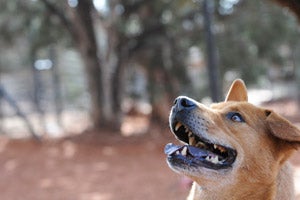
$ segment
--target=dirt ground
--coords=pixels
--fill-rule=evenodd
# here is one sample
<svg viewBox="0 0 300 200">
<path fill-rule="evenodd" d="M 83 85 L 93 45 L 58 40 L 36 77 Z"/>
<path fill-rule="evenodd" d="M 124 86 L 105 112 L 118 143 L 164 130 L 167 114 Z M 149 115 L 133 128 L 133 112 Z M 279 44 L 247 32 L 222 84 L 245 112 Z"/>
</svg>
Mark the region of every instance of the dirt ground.
<svg viewBox="0 0 300 200">
<path fill-rule="evenodd" d="M 163 152 L 165 144 L 174 140 L 167 128 L 167 123 L 164 130 L 151 130 L 157 134 L 148 134 L 148 136 L 121 137 L 109 132 L 102 132 L 102 134 L 92 133 L 61 139 L 51 140 L 47 140 L 40 143 L 30 140 L 13 140 L 4 136 L 0 137 L 0 200 L 6 200 L 106 200 L 156 200 L 160 199 L 167 200 L 174 200 L 185 199 L 189 189 L 182 184 L 182 177 L 176 174 L 169 169 L 165 161 L 165 156 Z M 295 182 L 297 194 L 300 198 L 300 150 L 291 160 L 295 168 Z M 287 104 L 285 101 L 284 105 L 293 110 L 296 109 L 294 104 Z M 294 116 L 289 116 L 295 122 L 299 122 L 299 118 Z"/>
<path fill-rule="evenodd" d="M 55 199 L 70 200 L 111 200 L 170 199 L 184 199 L 188 191 L 180 186 L 180 177 L 171 171 L 167 166 L 163 150 L 166 140 L 157 140 L 154 138 L 144 139 L 140 137 L 130 138 L 123 138 L 106 136 L 101 138 L 96 136 L 91 140 L 92 135 L 87 138 L 65 139 L 57 141 L 47 141 L 40 144 L 31 140 L 13 140 L 3 137 L 0 140 L 0 188 L 1 200 L 42 200 L 51 200 Z"/>
<path fill-rule="evenodd" d="M 182 177 L 172 172 L 167 166 L 163 152 L 164 145 L 169 140 L 165 138 L 156 139 L 154 138 L 143 139 L 139 138 L 110 138 L 106 140 L 97 137 L 91 142 L 80 140 L 66 139 L 58 141 L 48 141 L 40 144 L 30 140 L 10 140 L 6 138 L 0 138 L 0 164 L 1 176 L 0 186 L 1 200 L 69 200 L 141 200 L 139 199 L 152 200 L 159 199 L 170 200 L 185 199 L 188 192 L 188 188 L 181 184 Z M 292 160 L 294 164 L 300 166 L 300 152 Z"/>
</svg>

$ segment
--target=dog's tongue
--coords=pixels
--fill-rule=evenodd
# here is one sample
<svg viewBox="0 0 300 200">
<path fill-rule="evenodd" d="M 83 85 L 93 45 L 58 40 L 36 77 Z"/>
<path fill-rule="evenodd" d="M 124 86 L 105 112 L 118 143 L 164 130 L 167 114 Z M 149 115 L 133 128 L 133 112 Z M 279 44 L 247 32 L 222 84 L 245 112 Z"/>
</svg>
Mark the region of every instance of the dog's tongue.
<svg viewBox="0 0 300 200">
<path fill-rule="evenodd" d="M 195 147 L 189 145 L 183 146 L 176 145 L 171 143 L 170 143 L 166 145 L 164 150 L 165 154 L 170 155 L 172 154 L 178 150 L 180 150 L 184 148 L 185 147 L 189 148 L 188 149 L 189 154 L 195 157 L 204 157 L 208 155 L 208 151 L 206 150 Z"/>
<path fill-rule="evenodd" d="M 205 157 L 210 153 L 206 150 L 195 147 L 191 146 L 188 146 L 188 150 L 191 155 L 195 157 Z"/>
</svg>

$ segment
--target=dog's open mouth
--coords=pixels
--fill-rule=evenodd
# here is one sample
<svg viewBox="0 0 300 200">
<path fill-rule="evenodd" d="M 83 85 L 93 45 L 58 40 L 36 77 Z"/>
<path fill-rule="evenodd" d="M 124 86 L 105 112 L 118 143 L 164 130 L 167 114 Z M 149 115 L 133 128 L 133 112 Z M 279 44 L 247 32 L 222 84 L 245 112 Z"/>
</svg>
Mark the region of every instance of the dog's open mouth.
<svg viewBox="0 0 300 200">
<path fill-rule="evenodd" d="M 235 160 L 237 154 L 234 149 L 210 142 L 208 140 L 201 138 L 197 135 L 192 132 L 188 127 L 179 122 L 174 122 L 176 123 L 172 123 L 172 129 L 177 138 L 178 139 L 186 144 L 182 146 L 175 145 L 170 143 L 165 146 L 165 152 L 168 156 L 168 162 L 175 167 L 181 167 L 188 165 L 189 168 L 194 168 L 203 167 L 216 170 L 230 168 Z"/>
</svg>

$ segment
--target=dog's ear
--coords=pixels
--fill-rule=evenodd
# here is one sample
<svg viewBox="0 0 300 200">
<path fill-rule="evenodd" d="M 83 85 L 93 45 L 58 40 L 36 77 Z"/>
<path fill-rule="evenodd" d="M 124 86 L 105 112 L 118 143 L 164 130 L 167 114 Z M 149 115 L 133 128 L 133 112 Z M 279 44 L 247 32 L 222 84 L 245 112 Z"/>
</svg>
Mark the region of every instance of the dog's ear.
<svg viewBox="0 0 300 200">
<path fill-rule="evenodd" d="M 266 120 L 267 124 L 267 126 L 272 134 L 276 137 L 289 142 L 295 142 L 299 144 L 300 140 L 300 131 L 297 127 L 292 124 L 287 120 L 272 111 L 266 110 L 265 112 L 267 116 Z"/>
<path fill-rule="evenodd" d="M 244 83 L 241 79 L 236 79 L 232 84 L 230 88 L 226 97 L 225 101 L 248 101 L 247 89 Z"/>
</svg>

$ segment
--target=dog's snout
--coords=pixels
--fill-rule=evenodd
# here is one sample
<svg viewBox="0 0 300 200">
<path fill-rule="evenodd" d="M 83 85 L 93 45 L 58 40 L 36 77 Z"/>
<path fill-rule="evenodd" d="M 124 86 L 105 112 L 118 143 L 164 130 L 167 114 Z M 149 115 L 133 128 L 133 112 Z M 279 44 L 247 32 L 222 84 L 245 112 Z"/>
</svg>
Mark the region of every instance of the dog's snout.
<svg viewBox="0 0 300 200">
<path fill-rule="evenodd" d="M 179 111 L 186 109 L 191 109 L 195 107 L 196 107 L 196 105 L 195 101 L 187 97 L 179 96 L 181 97 L 176 98 L 174 103 L 174 107 L 178 109 L 176 110 Z"/>
</svg>

